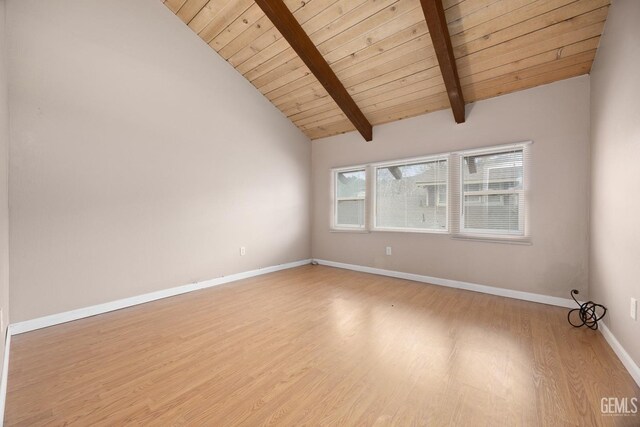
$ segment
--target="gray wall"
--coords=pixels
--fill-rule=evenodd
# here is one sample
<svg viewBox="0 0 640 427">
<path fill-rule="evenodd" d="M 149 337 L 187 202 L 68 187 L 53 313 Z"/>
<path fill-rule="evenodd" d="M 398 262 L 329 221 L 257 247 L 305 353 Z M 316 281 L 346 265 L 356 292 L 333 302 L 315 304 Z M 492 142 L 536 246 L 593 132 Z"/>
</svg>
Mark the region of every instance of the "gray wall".
<svg viewBox="0 0 640 427">
<path fill-rule="evenodd" d="M 387 269 L 568 298 L 570 289 L 576 288 L 586 293 L 588 281 L 589 77 L 584 76 L 484 101 L 469 106 L 466 124 L 456 125 L 449 109 L 406 120 L 375 127 L 373 143 L 365 143 L 359 135 L 352 133 L 314 141 L 312 147 L 314 197 L 312 238 L 314 258 Z M 456 240 L 446 235 L 387 232 L 360 233 L 330 232 L 331 204 L 330 183 L 330 168 L 405 158 L 457 150 L 516 142 L 533 139 L 530 193 L 530 226 L 533 244 L 529 246 L 486 242 Z M 393 246 L 393 256 L 385 256 L 385 246 Z"/>
<path fill-rule="evenodd" d="M 308 258 L 310 254 L 310 141 L 222 58 L 217 55 L 158 0 L 8 0 L 7 6 L 11 148 L 10 155 L 11 321 L 14 322 L 261 267 Z M 247 255 L 240 258 L 239 246 L 247 247 Z"/>
<path fill-rule="evenodd" d="M 638 365 L 640 363 L 640 320 L 632 320 L 629 313 L 630 297 L 640 300 L 640 108 L 638 97 L 640 93 L 640 80 L 637 73 L 640 68 L 640 0 L 615 0 L 611 6 L 605 29 L 592 71 L 591 82 L 591 131 L 592 143 L 590 284 L 591 296 L 595 301 L 605 304 L 609 309 L 605 323 Z"/>
</svg>

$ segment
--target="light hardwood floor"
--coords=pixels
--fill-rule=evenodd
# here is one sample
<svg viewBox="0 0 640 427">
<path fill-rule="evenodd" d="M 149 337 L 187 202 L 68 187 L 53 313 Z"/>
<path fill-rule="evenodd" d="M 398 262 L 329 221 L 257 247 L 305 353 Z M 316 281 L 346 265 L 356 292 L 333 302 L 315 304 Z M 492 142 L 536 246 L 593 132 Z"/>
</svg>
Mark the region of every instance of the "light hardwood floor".
<svg viewBox="0 0 640 427">
<path fill-rule="evenodd" d="M 183 295 L 12 337 L 5 425 L 234 425 L 390 425 L 537 426 L 640 425 L 640 417 L 605 417 L 600 414 L 601 397 L 640 397 L 640 391 L 599 333 L 571 328 L 566 321 L 566 309 L 321 266 L 306 266 Z"/>
</svg>

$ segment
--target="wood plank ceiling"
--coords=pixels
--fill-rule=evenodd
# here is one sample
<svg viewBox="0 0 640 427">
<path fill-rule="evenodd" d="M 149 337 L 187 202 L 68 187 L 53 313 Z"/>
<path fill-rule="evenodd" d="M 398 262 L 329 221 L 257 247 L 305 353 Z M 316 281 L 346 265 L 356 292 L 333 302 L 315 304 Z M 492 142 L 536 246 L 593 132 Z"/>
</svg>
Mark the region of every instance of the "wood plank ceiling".
<svg viewBox="0 0 640 427">
<path fill-rule="evenodd" d="M 376 125 L 451 107 L 419 0 L 283 0 L 371 124 Z M 468 103 L 580 75 L 589 73 L 604 25 L 610 0 L 442 0 L 464 99 Z M 164 0 L 164 4 L 261 92 L 310 138 L 315 139 L 355 130 L 354 126 L 292 48 L 253 0 Z"/>
</svg>

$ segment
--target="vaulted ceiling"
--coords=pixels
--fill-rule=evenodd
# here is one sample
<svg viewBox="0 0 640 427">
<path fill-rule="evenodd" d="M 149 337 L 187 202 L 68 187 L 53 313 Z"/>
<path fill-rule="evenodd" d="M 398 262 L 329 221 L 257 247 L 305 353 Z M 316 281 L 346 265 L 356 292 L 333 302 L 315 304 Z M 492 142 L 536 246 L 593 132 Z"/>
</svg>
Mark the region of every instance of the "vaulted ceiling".
<svg viewBox="0 0 640 427">
<path fill-rule="evenodd" d="M 420 0 L 282 0 L 299 25 L 369 122 L 376 125 L 451 107 L 443 76 L 438 39 L 431 36 Z M 464 101 L 468 103 L 580 75 L 589 73 L 604 25 L 610 0 L 442 0 L 446 25 Z M 283 35 L 260 7 L 271 0 L 172 0 L 163 3 L 214 50 L 232 65 L 312 140 L 355 130 L 354 124 L 332 97 L 300 56 Z"/>
</svg>

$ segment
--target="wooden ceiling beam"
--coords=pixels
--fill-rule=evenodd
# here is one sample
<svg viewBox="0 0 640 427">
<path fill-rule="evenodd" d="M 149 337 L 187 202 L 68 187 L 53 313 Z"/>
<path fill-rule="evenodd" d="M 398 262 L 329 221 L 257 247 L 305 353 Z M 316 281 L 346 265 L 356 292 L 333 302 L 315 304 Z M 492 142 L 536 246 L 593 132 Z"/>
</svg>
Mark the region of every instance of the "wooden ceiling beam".
<svg viewBox="0 0 640 427">
<path fill-rule="evenodd" d="M 345 88 L 304 30 L 282 0 L 255 0 L 258 5 L 323 86 L 367 142 L 372 141 L 372 126 Z"/>
<path fill-rule="evenodd" d="M 456 123 L 463 123 L 465 120 L 465 104 L 452 47 L 451 41 L 443 7 L 441 0 L 420 0 L 430 34 L 443 78 L 453 113 Z"/>
</svg>

